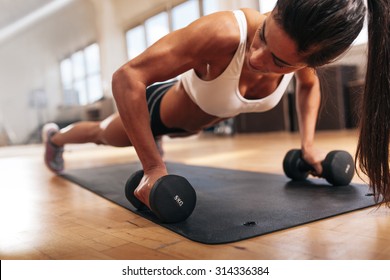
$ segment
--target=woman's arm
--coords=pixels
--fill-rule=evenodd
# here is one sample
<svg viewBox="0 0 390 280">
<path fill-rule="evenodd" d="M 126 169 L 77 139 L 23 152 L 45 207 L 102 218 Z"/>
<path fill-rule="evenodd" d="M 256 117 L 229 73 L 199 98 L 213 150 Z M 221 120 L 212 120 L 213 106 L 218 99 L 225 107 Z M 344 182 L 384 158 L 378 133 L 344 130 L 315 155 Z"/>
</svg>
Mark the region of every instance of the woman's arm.
<svg viewBox="0 0 390 280">
<path fill-rule="evenodd" d="M 185 28 L 169 34 L 158 41 L 137 57 L 127 63 L 114 73 L 112 81 L 113 96 L 126 132 L 142 164 L 145 176 L 139 185 L 153 185 L 158 178 L 167 174 L 167 170 L 154 141 L 150 125 L 150 121 L 146 99 L 146 87 L 158 81 L 163 81 L 173 78 L 190 69 L 206 64 L 209 59 L 218 55 L 223 55 L 233 51 L 237 46 L 232 39 L 226 40 L 226 36 L 234 37 L 231 32 L 237 33 L 239 28 L 231 28 L 235 22 L 228 19 L 234 19 L 233 13 L 220 13 L 213 16 L 201 18 Z M 148 196 L 140 199 L 148 205 Z"/>
<path fill-rule="evenodd" d="M 322 174 L 322 169 L 321 162 L 324 158 L 323 153 L 316 149 L 314 145 L 315 132 L 318 114 L 321 100 L 320 83 L 314 69 L 308 68 L 304 68 L 296 72 L 296 105 L 301 138 L 301 147 L 304 160 L 313 166 L 317 175 Z"/>
</svg>

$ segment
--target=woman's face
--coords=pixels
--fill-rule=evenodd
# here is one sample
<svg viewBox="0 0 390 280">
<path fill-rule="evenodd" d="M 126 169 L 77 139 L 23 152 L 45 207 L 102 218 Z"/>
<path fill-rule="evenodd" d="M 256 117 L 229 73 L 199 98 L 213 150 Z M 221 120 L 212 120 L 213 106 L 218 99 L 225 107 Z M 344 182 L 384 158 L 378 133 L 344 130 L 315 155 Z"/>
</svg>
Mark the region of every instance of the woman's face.
<svg viewBox="0 0 390 280">
<path fill-rule="evenodd" d="M 249 69 L 255 72 L 266 74 L 267 73 L 278 73 L 282 74 L 289 73 L 296 71 L 307 66 L 303 61 L 303 57 L 297 53 L 296 43 L 288 36 L 276 22 L 271 13 L 264 21 L 255 35 L 248 52 L 246 61 Z"/>
</svg>

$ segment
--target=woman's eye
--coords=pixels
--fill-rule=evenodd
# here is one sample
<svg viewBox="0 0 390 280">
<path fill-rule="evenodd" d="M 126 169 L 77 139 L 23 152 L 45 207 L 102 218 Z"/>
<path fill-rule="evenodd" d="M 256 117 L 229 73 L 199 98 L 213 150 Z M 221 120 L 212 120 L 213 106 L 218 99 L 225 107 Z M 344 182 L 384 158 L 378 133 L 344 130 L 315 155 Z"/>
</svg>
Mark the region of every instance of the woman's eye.
<svg viewBox="0 0 390 280">
<path fill-rule="evenodd" d="M 285 66 L 280 64 L 276 61 L 274 61 L 274 64 L 279 68 L 284 68 Z"/>
<path fill-rule="evenodd" d="M 283 68 L 287 66 L 285 64 L 280 62 L 274 55 L 273 57 L 273 62 L 275 66 L 279 68 Z"/>
<path fill-rule="evenodd" d="M 263 29 L 262 27 L 259 31 L 259 37 L 261 41 L 265 43 L 264 32 L 263 33 Z"/>
</svg>

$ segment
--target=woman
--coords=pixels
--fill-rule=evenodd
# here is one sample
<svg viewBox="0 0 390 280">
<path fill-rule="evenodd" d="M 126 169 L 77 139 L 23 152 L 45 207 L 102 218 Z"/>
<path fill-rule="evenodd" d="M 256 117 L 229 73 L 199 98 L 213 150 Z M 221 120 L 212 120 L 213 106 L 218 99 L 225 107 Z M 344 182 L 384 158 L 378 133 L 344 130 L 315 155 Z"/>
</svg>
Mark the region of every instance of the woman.
<svg viewBox="0 0 390 280">
<path fill-rule="evenodd" d="M 168 173 L 154 139 L 164 134 L 182 136 L 195 133 L 224 119 L 245 112 L 268 110 L 277 105 L 293 73 L 297 80 L 297 107 L 303 158 L 314 167 L 316 175 L 322 173 L 321 162 L 325 156 L 314 145 L 315 126 L 320 102 L 319 82 L 315 72 L 315 67 L 329 63 L 347 50 L 362 29 L 366 10 L 363 0 L 279 0 L 271 13 L 266 15 L 247 9 L 231 12 L 221 12 L 203 17 L 186 27 L 165 36 L 140 55 L 127 63 L 114 73 L 112 83 L 113 93 L 119 113 L 100 123 L 80 123 L 58 132 L 57 127 L 45 126 L 44 135 L 47 140 L 46 162 L 51 169 L 57 172 L 63 169 L 62 150 L 63 144 L 90 142 L 120 146 L 134 146 L 144 169 L 144 176 L 135 192 L 135 196 L 149 207 L 149 192 L 156 180 Z M 388 159 L 389 129 L 386 113 L 389 109 L 390 73 L 389 66 L 389 8 L 387 2 L 382 0 L 369 0 L 368 6 L 370 23 L 370 50 L 375 46 L 376 53 L 370 52 L 367 72 L 363 119 L 357 157 L 363 172 L 368 174 L 377 199 L 381 194 L 386 202 L 390 200 Z M 180 80 L 161 84 L 154 83 L 171 79 L 182 74 Z"/>
</svg>

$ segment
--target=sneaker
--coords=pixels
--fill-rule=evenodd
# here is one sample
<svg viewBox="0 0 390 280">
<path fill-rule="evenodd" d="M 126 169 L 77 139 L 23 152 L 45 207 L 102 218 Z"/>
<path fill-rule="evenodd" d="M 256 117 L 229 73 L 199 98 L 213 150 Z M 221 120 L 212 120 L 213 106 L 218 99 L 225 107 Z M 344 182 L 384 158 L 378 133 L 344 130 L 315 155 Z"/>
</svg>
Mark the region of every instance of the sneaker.
<svg viewBox="0 0 390 280">
<path fill-rule="evenodd" d="M 45 163 L 48 168 L 55 173 L 59 173 L 63 171 L 64 167 L 63 153 L 64 149 L 63 147 L 60 147 L 51 142 L 50 139 L 53 135 L 59 131 L 59 126 L 54 123 L 49 123 L 44 125 L 42 129 L 42 137 L 43 143 L 45 147 L 45 152 L 44 157 Z"/>
</svg>

